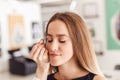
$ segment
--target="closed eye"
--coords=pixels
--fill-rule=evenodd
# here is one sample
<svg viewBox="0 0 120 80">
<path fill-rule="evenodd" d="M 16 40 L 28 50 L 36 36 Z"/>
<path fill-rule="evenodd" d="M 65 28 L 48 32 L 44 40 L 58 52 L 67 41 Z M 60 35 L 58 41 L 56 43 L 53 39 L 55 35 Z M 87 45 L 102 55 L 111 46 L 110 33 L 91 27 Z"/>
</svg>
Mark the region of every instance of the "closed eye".
<svg viewBox="0 0 120 80">
<path fill-rule="evenodd" d="M 61 43 L 65 43 L 67 41 L 58 41 Z"/>
<path fill-rule="evenodd" d="M 54 40 L 47 40 L 48 43 L 50 43 Z"/>
</svg>

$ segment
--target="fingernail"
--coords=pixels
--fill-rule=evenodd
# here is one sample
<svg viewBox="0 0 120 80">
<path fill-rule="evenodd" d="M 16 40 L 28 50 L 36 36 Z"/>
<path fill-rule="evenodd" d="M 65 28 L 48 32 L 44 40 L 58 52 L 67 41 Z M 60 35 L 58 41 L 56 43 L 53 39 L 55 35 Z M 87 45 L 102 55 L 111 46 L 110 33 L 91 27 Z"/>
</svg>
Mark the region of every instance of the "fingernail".
<svg viewBox="0 0 120 80">
<path fill-rule="evenodd" d="M 44 43 L 44 39 L 41 39 L 39 43 L 42 44 L 40 43 Z"/>
</svg>

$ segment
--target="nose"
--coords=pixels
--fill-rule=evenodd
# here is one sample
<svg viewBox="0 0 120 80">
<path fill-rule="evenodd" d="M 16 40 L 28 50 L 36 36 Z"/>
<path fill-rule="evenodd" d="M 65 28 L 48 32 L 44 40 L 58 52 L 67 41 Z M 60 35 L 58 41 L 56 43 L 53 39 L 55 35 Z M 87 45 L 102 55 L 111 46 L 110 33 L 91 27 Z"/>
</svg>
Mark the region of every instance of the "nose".
<svg viewBox="0 0 120 80">
<path fill-rule="evenodd" d="M 58 44 L 57 40 L 53 40 L 53 41 L 50 45 L 50 47 L 51 51 L 55 51 L 58 50 Z"/>
</svg>

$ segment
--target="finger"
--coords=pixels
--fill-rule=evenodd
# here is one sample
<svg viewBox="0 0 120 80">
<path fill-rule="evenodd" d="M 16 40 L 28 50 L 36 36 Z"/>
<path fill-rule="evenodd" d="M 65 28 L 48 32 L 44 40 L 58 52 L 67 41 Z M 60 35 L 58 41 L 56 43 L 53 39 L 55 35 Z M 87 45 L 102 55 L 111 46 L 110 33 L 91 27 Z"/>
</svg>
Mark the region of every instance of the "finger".
<svg viewBox="0 0 120 80">
<path fill-rule="evenodd" d="M 48 51 L 46 48 L 43 56 L 43 58 L 45 62 L 49 62 Z"/>
<path fill-rule="evenodd" d="M 38 47 L 38 43 L 36 44 L 35 44 L 30 52 L 30 58 L 32 58 L 34 54 L 34 53 Z"/>
<path fill-rule="evenodd" d="M 42 41 L 41 39 L 39 42 L 35 44 L 30 53 L 30 57 L 33 58 L 35 52 L 39 45 L 45 44 L 44 43 L 43 39 Z"/>
<path fill-rule="evenodd" d="M 42 39 L 37 43 L 41 44 L 44 44 L 44 39 Z"/>
<path fill-rule="evenodd" d="M 43 59 L 43 55 L 45 51 L 45 48 L 43 46 L 39 53 L 38 58 L 37 56 L 38 61 L 42 61 Z"/>
<path fill-rule="evenodd" d="M 37 57 L 39 56 L 41 50 L 44 46 L 43 45 L 39 45 L 39 46 L 34 53 L 33 59 L 36 61 L 37 61 Z"/>
</svg>

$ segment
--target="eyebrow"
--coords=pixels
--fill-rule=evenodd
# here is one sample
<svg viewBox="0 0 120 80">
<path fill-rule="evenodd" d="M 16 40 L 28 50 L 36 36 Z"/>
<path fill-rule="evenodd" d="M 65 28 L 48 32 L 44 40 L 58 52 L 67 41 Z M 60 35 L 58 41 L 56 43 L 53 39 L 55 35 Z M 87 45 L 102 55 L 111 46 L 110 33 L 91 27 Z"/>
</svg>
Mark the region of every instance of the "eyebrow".
<svg viewBox="0 0 120 80">
<path fill-rule="evenodd" d="M 58 37 L 64 36 L 69 37 L 68 35 L 62 34 L 56 34 L 57 38 Z M 46 34 L 46 36 L 51 36 L 52 37 L 54 35 L 50 34 Z"/>
</svg>

